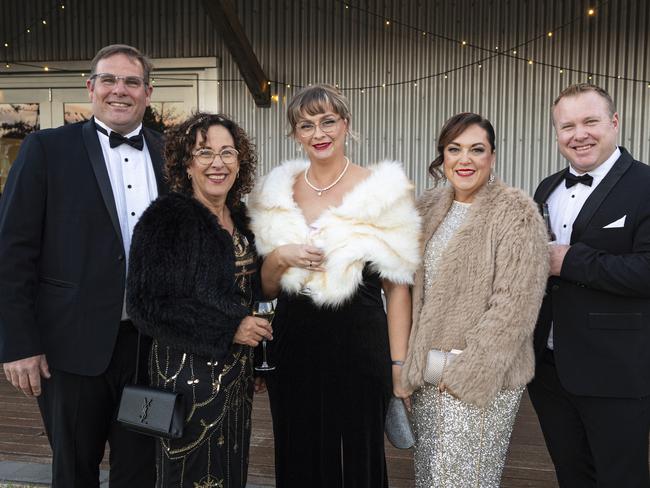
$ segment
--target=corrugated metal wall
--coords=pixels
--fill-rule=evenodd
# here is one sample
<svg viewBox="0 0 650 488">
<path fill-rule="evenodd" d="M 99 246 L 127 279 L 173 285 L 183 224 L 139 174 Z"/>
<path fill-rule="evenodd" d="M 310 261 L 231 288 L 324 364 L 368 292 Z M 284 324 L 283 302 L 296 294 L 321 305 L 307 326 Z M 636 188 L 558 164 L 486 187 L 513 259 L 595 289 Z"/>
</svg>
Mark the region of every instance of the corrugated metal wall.
<svg viewBox="0 0 650 488">
<path fill-rule="evenodd" d="M 221 44 L 217 33 L 205 13 L 199 0 L 42 0 L 0 0 L 0 42 L 11 42 L 9 48 L 3 51 L 0 43 L 0 61 L 59 61 L 92 59 L 98 49 L 112 43 L 123 43 L 135 46 L 152 58 L 174 58 L 215 56 Z M 42 24 L 43 18 L 48 24 Z"/>
<path fill-rule="evenodd" d="M 593 76 L 592 81 L 608 89 L 616 99 L 622 120 L 621 142 L 638 158 L 650 163 L 650 67 L 650 0 L 437 0 L 350 0 L 347 4 L 340 0 L 234 0 L 256 54 L 270 79 L 293 84 L 321 82 L 338 83 L 343 89 L 388 84 L 383 88 L 347 91 L 353 110 L 353 128 L 361 137 L 349 145 L 350 158 L 363 164 L 387 158 L 403 160 L 419 191 L 427 185 L 426 166 L 435 156 L 435 139 L 445 119 L 460 111 L 477 111 L 492 120 L 498 135 L 498 172 L 507 182 L 531 191 L 542 177 L 565 165 L 556 149 L 548 107 L 560 89 L 573 82 L 586 81 L 589 72 L 647 80 L 642 83 Z M 0 60 L 46 61 L 90 59 L 99 47 L 116 41 L 136 45 L 153 58 L 173 58 L 215 56 L 222 59 L 222 79 L 242 79 L 198 0 L 67 0 L 1 0 L 0 42 L 14 39 Z M 264 173 L 281 160 L 299 155 L 296 144 L 284 136 L 286 103 L 296 88 L 274 83 L 273 90 L 280 98 L 271 109 L 257 109 L 243 82 L 220 83 L 220 110 L 232 114 L 257 140 Z M 47 27 L 34 28 L 29 35 L 20 30 L 44 17 L 49 18 Z M 577 73 L 544 66 L 540 62 L 583 70 Z M 517 58 L 494 55 L 517 46 Z M 389 85 L 425 77 L 416 84 Z M 588 17 L 585 12 L 596 4 L 596 16 Z M 465 48 L 452 40 L 469 42 Z"/>
<path fill-rule="evenodd" d="M 348 144 L 351 159 L 364 164 L 389 157 L 403 161 L 419 192 L 429 184 L 425 169 L 434 157 L 437 132 L 447 118 L 460 111 L 475 111 L 492 120 L 497 132 L 498 172 L 507 182 L 531 192 L 542 177 L 566 165 L 557 151 L 548 109 L 553 99 L 567 84 L 588 80 L 588 72 L 648 80 L 644 84 L 595 76 L 590 80 L 608 89 L 615 99 L 622 119 L 620 141 L 638 158 L 650 163 L 650 49 L 650 3 L 646 0 L 613 0 L 599 4 L 593 17 L 588 16 L 589 1 L 526 0 L 351 0 L 346 4 L 340 1 L 238 0 L 239 13 L 258 58 L 270 79 L 285 83 L 273 83 L 273 92 L 280 96 L 271 109 L 257 109 L 241 83 L 224 83 L 221 90 L 222 110 L 235 116 L 256 138 L 261 157 L 263 174 L 280 161 L 301 154 L 295 143 L 284 136 L 286 103 L 297 89 L 284 84 L 333 83 L 345 89 L 395 83 L 440 74 L 417 82 L 383 88 L 347 91 L 353 111 L 353 129 L 360 135 L 359 141 Z M 225 48 L 222 54 L 224 79 L 238 78 L 238 71 Z M 539 62 L 583 70 L 584 74 L 543 66 Z M 518 58 L 493 55 L 516 47 Z M 465 47 L 442 37 L 469 42 Z"/>
</svg>

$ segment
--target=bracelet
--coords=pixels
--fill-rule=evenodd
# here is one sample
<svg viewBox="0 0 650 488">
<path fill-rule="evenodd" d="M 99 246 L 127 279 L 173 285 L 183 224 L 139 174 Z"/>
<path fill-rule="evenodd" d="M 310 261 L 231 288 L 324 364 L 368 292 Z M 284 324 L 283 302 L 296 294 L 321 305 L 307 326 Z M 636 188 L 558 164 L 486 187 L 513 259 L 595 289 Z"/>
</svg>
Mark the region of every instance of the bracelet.
<svg viewBox="0 0 650 488">
<path fill-rule="evenodd" d="M 392 365 L 401 366 L 405 365 L 404 364 L 404 361 L 400 360 L 392 360 Z"/>
</svg>

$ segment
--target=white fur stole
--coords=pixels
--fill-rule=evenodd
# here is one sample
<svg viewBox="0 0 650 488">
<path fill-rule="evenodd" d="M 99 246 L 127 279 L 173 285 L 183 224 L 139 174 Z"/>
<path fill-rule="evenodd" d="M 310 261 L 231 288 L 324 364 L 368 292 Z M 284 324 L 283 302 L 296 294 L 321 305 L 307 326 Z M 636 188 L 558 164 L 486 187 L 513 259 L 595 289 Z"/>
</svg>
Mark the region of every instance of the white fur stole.
<svg viewBox="0 0 650 488">
<path fill-rule="evenodd" d="M 342 203 L 336 207 L 329 207 L 311 226 L 311 231 L 300 209 L 292 198 L 295 178 L 310 165 L 306 160 L 289 161 L 274 169 L 257 184 L 249 199 L 249 212 L 258 252 L 264 256 L 283 244 L 304 244 L 310 240 L 325 251 L 325 272 L 314 272 L 300 268 L 289 268 L 280 279 L 283 290 L 290 293 L 297 293 L 308 287 L 312 300 L 319 305 L 341 305 L 354 294 L 362 279 L 362 272 L 366 263 L 384 279 L 401 284 L 412 284 L 415 272 L 420 262 L 420 233 L 421 221 L 414 204 L 413 188 L 399 162 L 386 161 L 370 167 L 371 175 L 344 196 Z"/>
</svg>

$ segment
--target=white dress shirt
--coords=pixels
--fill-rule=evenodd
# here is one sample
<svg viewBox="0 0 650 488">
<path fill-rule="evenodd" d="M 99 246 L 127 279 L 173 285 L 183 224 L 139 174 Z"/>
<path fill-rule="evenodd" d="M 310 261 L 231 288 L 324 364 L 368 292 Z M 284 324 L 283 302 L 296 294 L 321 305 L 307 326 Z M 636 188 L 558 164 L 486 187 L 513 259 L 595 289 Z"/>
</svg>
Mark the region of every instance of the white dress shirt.
<svg viewBox="0 0 650 488">
<path fill-rule="evenodd" d="M 547 200 L 551 228 L 556 237 L 556 243 L 569 245 L 574 223 L 579 213 L 587 199 L 607 174 L 622 154 L 617 146 L 611 156 L 594 170 L 587 173 L 594 178 L 591 186 L 578 183 L 569 188 L 565 185 L 564 181 L 556 187 Z M 546 344 L 549 349 L 553 349 L 553 329 L 552 327 Z M 582 175 L 569 165 L 569 172 L 577 176 Z"/>
<path fill-rule="evenodd" d="M 125 253 L 127 270 L 132 235 L 135 225 L 144 211 L 158 195 L 157 185 L 150 154 L 146 142 L 142 151 L 136 149 L 126 144 L 111 148 L 109 142 L 109 136 L 98 130 L 97 131 L 108 173 L 119 220 Z M 103 128 L 110 134 L 112 130 L 105 124 L 95 118 L 95 123 Z M 142 123 L 135 130 L 128 134 L 123 134 L 127 138 L 138 134 L 142 128 Z M 129 318 L 123 305 L 122 320 Z"/>
</svg>

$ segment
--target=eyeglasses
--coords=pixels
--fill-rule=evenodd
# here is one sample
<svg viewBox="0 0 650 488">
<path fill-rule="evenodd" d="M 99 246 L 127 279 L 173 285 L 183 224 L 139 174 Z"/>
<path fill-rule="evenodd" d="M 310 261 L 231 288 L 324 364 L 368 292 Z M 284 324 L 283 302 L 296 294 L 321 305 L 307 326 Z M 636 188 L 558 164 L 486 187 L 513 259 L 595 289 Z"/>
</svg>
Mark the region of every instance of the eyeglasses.
<svg viewBox="0 0 650 488">
<path fill-rule="evenodd" d="M 119 76 L 109 73 L 96 73 L 89 78 L 92 80 L 97 79 L 101 85 L 107 88 L 112 88 L 121 80 L 123 81 L 125 86 L 130 89 L 138 89 L 143 86 L 149 84 L 142 77 L 134 76 Z"/>
<path fill-rule="evenodd" d="M 341 119 L 341 117 L 336 118 L 330 117 L 320 121 L 318 124 L 314 124 L 310 122 L 305 121 L 299 122 L 296 128 L 298 135 L 302 137 L 308 137 L 312 136 L 315 132 L 317 126 L 321 129 L 321 131 L 327 134 L 330 134 L 334 132 L 338 123 Z"/>
<path fill-rule="evenodd" d="M 205 166 L 211 165 L 218 156 L 225 165 L 230 165 L 235 164 L 238 160 L 239 152 L 233 148 L 224 148 L 219 153 L 207 148 L 201 148 L 191 154 L 196 158 L 197 162 Z"/>
</svg>

